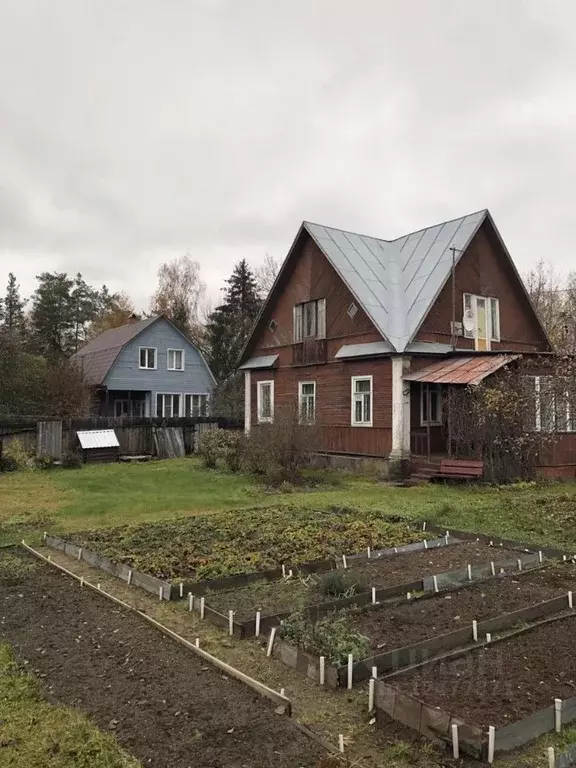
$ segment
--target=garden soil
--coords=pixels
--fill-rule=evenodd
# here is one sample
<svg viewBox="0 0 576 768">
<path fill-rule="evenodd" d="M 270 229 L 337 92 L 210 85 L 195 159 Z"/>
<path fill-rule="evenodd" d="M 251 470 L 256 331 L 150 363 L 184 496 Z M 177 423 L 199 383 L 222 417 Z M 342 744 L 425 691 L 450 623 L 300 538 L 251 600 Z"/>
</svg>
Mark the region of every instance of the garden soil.
<svg viewBox="0 0 576 768">
<path fill-rule="evenodd" d="M 113 732 L 121 745 L 147 766 L 164 768 L 313 768 L 323 753 L 321 748 L 296 729 L 286 716 L 278 714 L 254 692 L 196 657 L 127 611 L 89 590 L 82 590 L 77 582 L 39 562 L 34 568 L 17 579 L 0 580 L 0 639 L 11 644 L 19 661 L 32 673 L 40 677 L 48 700 L 77 708 L 88 714 L 102 730 Z"/>
<path fill-rule="evenodd" d="M 576 663 L 574 655 L 574 639 L 576 631 L 576 615 L 541 626 L 523 634 L 469 653 L 452 661 L 438 662 L 390 679 L 393 686 L 433 707 L 437 707 L 469 723 L 485 728 L 491 725 L 500 728 L 550 706 L 555 698 L 567 699 L 576 695 Z"/>
</svg>

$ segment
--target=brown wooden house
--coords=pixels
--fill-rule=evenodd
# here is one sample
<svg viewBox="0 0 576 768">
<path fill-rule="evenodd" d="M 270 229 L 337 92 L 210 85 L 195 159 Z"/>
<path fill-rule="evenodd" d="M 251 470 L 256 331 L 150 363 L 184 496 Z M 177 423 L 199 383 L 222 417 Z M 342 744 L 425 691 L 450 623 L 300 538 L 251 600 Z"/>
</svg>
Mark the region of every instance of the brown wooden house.
<svg viewBox="0 0 576 768">
<path fill-rule="evenodd" d="M 321 428 L 323 452 L 381 458 L 405 472 L 416 457 L 447 453 L 444 404 L 447 387 L 476 384 L 521 356 L 552 356 L 553 349 L 490 213 L 484 210 L 388 241 L 305 222 L 301 226 L 240 359 L 239 367 L 245 371 L 245 429 L 274 420 L 274 408 L 298 403 L 302 418 L 316 421 Z M 550 472 L 565 466 L 574 475 L 572 436 L 565 452 L 551 452 Z"/>
</svg>

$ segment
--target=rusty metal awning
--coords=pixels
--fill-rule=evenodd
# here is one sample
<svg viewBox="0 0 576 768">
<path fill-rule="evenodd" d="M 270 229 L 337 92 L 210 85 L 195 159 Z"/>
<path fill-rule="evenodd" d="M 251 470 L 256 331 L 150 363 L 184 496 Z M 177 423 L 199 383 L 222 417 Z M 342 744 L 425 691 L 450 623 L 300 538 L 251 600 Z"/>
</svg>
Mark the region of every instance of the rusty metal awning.
<svg viewBox="0 0 576 768">
<path fill-rule="evenodd" d="M 479 355 L 453 358 L 437 361 L 417 371 L 404 375 L 404 380 L 429 383 L 444 384 L 477 385 L 485 378 L 521 356 L 506 354 L 498 354 L 496 355 Z"/>
</svg>

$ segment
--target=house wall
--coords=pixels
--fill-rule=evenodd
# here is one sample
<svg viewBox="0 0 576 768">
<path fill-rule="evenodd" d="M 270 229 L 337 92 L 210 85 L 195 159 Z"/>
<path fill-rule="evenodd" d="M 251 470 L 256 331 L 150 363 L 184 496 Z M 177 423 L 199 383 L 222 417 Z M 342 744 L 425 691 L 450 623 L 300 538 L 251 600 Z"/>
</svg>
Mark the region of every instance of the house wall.
<svg viewBox="0 0 576 768">
<path fill-rule="evenodd" d="M 489 222 L 485 222 L 477 233 L 456 267 L 456 321 L 461 322 L 463 318 L 463 294 L 467 293 L 498 298 L 500 307 L 501 342 L 492 342 L 492 351 L 511 350 L 522 352 L 549 351 L 549 346 L 529 304 L 506 258 L 501 245 Z M 424 321 L 416 337 L 417 341 L 451 342 L 452 298 L 452 281 L 449 279 Z M 460 336 L 457 341 L 458 348 L 474 350 L 474 340 Z"/>
<path fill-rule="evenodd" d="M 151 400 L 153 410 L 155 409 L 156 393 L 181 394 L 211 394 L 214 388 L 214 383 L 208 367 L 196 348 L 165 320 L 161 319 L 144 330 L 123 348 L 103 383 L 110 390 L 150 391 L 152 395 Z M 157 351 L 157 368 L 153 370 L 139 369 L 139 347 L 155 347 Z M 171 371 L 167 369 L 167 349 L 185 349 L 185 371 Z"/>
</svg>

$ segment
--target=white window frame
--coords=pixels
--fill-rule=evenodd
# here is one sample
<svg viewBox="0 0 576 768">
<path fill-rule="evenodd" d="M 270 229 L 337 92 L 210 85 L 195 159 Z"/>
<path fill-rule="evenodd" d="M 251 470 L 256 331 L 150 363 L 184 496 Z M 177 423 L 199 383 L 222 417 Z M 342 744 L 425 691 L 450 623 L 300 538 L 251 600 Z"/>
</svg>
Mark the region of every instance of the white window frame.
<svg viewBox="0 0 576 768">
<path fill-rule="evenodd" d="M 374 392 L 372 375 L 351 376 L 351 426 L 356 427 L 373 427 L 373 396 Z M 356 403 L 356 396 L 362 396 L 362 399 L 366 393 L 357 393 L 355 390 L 355 386 L 358 381 L 366 381 L 366 380 L 370 381 L 370 417 L 369 421 L 356 421 L 356 411 L 355 407 Z"/>
<path fill-rule="evenodd" d="M 477 299 L 485 300 L 486 326 L 487 339 L 485 339 L 486 343 L 486 351 L 491 351 L 491 342 L 500 342 L 501 338 L 500 331 L 500 322 L 499 299 L 495 297 L 490 297 L 477 295 L 465 292 L 463 295 L 463 323 L 466 310 L 467 297 L 470 297 L 470 308 L 474 315 L 475 329 L 473 332 L 468 332 L 463 328 L 462 333 L 465 338 L 474 339 L 476 350 L 478 346 L 479 339 L 477 331 Z M 492 306 L 494 302 L 496 306 L 497 328 L 495 329 L 492 322 Z"/>
<path fill-rule="evenodd" d="M 316 395 L 317 389 L 316 382 L 308 380 L 309 381 L 298 381 L 298 404 L 299 422 L 302 424 L 314 424 L 316 420 Z M 303 401 L 304 397 L 308 398 L 313 396 L 313 414 L 312 419 L 303 419 Z M 312 395 L 308 394 L 304 395 L 303 387 L 307 385 L 312 385 L 314 389 Z"/>
<path fill-rule="evenodd" d="M 182 411 L 184 400 L 182 393 L 174 392 L 155 392 L 154 409 L 155 418 L 179 418 L 182 416 Z M 174 415 L 174 413 L 169 417 L 165 416 L 165 399 L 162 400 L 162 415 L 158 417 L 157 400 L 159 396 L 166 397 L 168 396 L 173 397 L 179 397 L 179 403 L 178 414 Z M 173 407 L 173 401 L 172 404 Z"/>
<path fill-rule="evenodd" d="M 257 423 L 272 423 L 274 419 L 274 380 L 257 381 Z M 265 385 L 270 385 L 270 416 L 263 417 L 261 414 L 262 396 L 262 390 Z"/>
<path fill-rule="evenodd" d="M 167 370 L 179 372 L 185 372 L 185 350 L 178 348 L 167 348 Z M 181 352 L 182 368 L 170 367 L 170 353 L 176 353 Z M 175 354 L 174 356 L 174 363 L 175 361 Z"/>
<path fill-rule="evenodd" d="M 191 393 L 183 393 L 184 400 L 182 412 L 183 416 L 187 418 L 194 418 L 194 416 L 191 412 L 190 416 L 187 416 L 186 411 L 186 398 L 201 397 L 206 397 L 206 413 L 203 415 L 207 416 L 210 415 L 210 394 L 205 392 L 193 392 Z M 194 401 L 191 401 L 191 411 L 193 410 L 192 406 Z M 198 415 L 201 416 L 201 414 Z"/>
<path fill-rule="evenodd" d="M 157 347 L 147 347 L 141 346 L 138 350 L 138 361 L 140 370 L 157 370 L 158 362 L 158 354 Z M 146 360 L 148 363 L 149 353 L 152 349 L 154 353 L 154 366 L 141 366 L 141 354 L 143 350 L 146 351 Z"/>
<path fill-rule="evenodd" d="M 573 419 L 572 412 L 570 405 L 570 393 L 568 389 L 563 392 L 561 398 L 557 398 L 557 393 L 553 389 L 549 394 L 551 401 L 550 407 L 552 411 L 552 429 L 543 428 L 542 421 L 542 402 L 541 398 L 542 388 L 542 379 L 554 378 L 552 375 L 534 376 L 535 406 L 535 421 L 534 428 L 536 432 L 563 433 L 571 433 L 576 432 L 576 419 Z M 558 420 L 558 411 L 561 407 L 565 408 L 564 419 Z M 558 428 L 559 421 L 565 423 L 565 428 Z"/>
<path fill-rule="evenodd" d="M 442 384 L 429 384 L 422 383 L 420 389 L 420 426 L 442 426 Z M 424 417 L 424 394 L 426 390 L 426 387 L 433 387 L 438 394 L 438 406 L 437 419 L 433 420 L 426 420 Z"/>
</svg>

